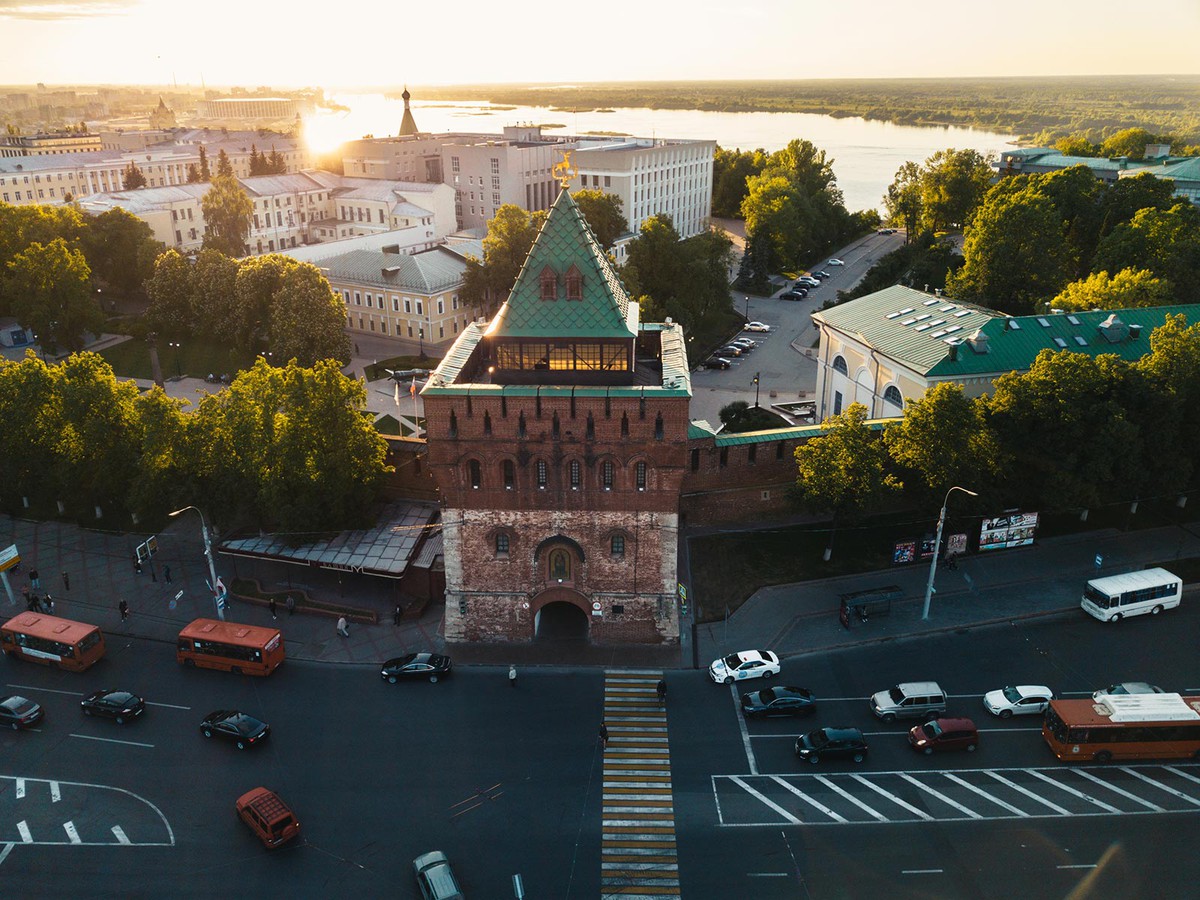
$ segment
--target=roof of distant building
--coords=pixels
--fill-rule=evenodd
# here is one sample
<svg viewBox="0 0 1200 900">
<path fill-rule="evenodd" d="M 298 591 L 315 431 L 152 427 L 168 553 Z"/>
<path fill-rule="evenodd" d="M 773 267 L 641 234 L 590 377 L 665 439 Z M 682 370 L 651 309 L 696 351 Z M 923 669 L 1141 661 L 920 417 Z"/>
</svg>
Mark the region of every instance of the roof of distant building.
<svg viewBox="0 0 1200 900">
<path fill-rule="evenodd" d="M 462 260 L 441 248 L 415 254 L 386 253 L 372 250 L 356 250 L 322 259 L 317 263 L 331 281 L 345 281 L 428 295 L 461 286 L 466 266 Z"/>
</svg>

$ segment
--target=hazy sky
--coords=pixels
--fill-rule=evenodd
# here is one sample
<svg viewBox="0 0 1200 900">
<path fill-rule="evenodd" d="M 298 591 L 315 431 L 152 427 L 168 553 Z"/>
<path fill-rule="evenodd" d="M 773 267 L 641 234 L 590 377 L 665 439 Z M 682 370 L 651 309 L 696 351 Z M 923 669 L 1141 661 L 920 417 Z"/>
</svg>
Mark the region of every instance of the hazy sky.
<svg viewBox="0 0 1200 900">
<path fill-rule="evenodd" d="M 1159 0 L 1139 6 L 1123 0 L 1059 0 L 1045 5 L 885 0 L 612 0 L 576 5 L 546 0 L 453 0 L 444 5 L 403 0 L 345 0 L 335 3 L 276 3 L 247 0 L 0 0 L 0 84 L 77 83 L 207 84 L 356 86 L 523 81 L 563 81 L 1074 74 L 1191 73 L 1200 71 L 1200 0 Z"/>
</svg>

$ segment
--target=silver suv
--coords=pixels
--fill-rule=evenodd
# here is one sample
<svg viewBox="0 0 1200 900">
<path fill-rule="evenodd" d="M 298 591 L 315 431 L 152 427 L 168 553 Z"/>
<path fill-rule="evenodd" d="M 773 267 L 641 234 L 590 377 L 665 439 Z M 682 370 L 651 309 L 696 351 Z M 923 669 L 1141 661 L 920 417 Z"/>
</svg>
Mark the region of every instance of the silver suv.
<svg viewBox="0 0 1200 900">
<path fill-rule="evenodd" d="M 899 718 L 931 719 L 946 712 L 946 695 L 937 683 L 932 681 L 901 683 L 887 690 L 876 693 L 871 698 L 870 702 L 873 713 L 883 721 L 889 723 Z"/>
</svg>

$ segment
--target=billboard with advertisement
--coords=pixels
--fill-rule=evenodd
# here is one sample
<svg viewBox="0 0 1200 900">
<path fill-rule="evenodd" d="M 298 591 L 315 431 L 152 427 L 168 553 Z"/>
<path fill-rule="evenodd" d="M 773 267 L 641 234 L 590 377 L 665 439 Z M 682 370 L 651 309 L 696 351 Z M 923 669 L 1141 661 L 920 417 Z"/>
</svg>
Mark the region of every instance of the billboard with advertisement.
<svg viewBox="0 0 1200 900">
<path fill-rule="evenodd" d="M 1014 512 L 993 518 L 982 519 L 979 543 L 980 551 L 1011 548 L 1031 545 L 1034 539 L 1039 514 Z"/>
<path fill-rule="evenodd" d="M 894 545 L 893 560 L 893 565 L 901 565 L 913 563 L 915 561 L 916 549 L 916 544 L 912 541 L 899 542 Z"/>
</svg>

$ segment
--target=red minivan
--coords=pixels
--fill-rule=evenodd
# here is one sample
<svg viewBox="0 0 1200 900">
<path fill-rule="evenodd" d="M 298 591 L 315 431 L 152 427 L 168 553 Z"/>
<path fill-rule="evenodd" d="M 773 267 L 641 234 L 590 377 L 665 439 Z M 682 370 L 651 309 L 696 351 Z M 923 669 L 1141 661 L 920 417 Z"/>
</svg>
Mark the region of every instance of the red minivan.
<svg viewBox="0 0 1200 900">
<path fill-rule="evenodd" d="M 912 728 L 909 733 L 909 741 L 913 748 L 926 754 L 931 754 L 935 751 L 952 750 L 965 750 L 972 753 L 978 745 L 979 739 L 978 731 L 973 721 L 966 718 L 938 718 Z"/>
</svg>

